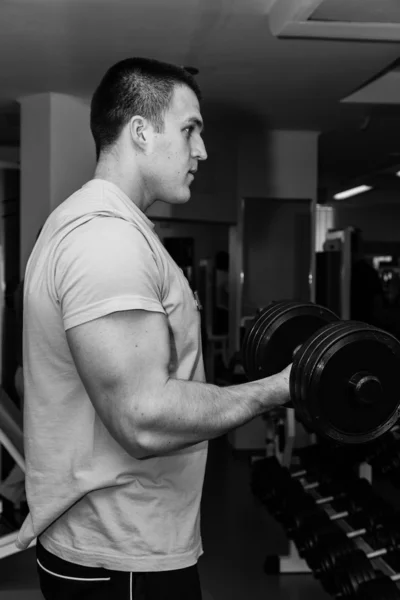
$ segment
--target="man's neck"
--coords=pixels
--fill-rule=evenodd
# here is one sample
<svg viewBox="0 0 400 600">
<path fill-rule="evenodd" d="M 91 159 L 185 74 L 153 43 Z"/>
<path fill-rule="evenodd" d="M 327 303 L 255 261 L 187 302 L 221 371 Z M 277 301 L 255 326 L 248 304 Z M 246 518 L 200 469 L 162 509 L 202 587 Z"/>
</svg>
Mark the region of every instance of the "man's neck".
<svg viewBox="0 0 400 600">
<path fill-rule="evenodd" d="M 138 172 L 132 167 L 128 176 L 126 171 L 118 161 L 105 158 L 106 159 L 100 159 L 96 167 L 94 175 L 94 179 L 101 179 L 112 183 L 118 187 L 142 212 L 146 211 L 152 203 L 147 197 L 145 188 Z"/>
</svg>

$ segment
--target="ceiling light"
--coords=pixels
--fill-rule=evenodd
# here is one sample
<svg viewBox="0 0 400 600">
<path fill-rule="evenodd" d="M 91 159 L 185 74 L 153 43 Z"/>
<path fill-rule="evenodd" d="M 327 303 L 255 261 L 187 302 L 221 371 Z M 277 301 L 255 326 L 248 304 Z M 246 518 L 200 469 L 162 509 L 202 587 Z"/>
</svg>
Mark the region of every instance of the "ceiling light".
<svg viewBox="0 0 400 600">
<path fill-rule="evenodd" d="M 372 186 L 364 185 L 360 185 L 362 186 L 355 187 L 336 194 L 334 195 L 334 199 L 337 200 L 343 200 L 351 197 L 368 191 L 372 189 Z"/>
<path fill-rule="evenodd" d="M 397 171 L 396 174 L 397 177 L 400 177 L 400 171 Z"/>
</svg>

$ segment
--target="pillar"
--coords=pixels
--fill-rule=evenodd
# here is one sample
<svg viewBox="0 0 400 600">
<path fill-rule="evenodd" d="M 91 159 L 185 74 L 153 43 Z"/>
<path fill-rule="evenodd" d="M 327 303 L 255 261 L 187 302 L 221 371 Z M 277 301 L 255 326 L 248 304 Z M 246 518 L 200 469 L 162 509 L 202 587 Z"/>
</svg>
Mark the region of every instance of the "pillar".
<svg viewBox="0 0 400 600">
<path fill-rule="evenodd" d="M 38 232 L 50 213 L 66 198 L 93 177 L 95 166 L 95 146 L 90 130 L 90 106 L 79 98 L 55 93 L 45 93 L 21 98 L 21 148 L 20 152 L 21 170 L 21 250 L 20 267 L 23 274 Z"/>
</svg>

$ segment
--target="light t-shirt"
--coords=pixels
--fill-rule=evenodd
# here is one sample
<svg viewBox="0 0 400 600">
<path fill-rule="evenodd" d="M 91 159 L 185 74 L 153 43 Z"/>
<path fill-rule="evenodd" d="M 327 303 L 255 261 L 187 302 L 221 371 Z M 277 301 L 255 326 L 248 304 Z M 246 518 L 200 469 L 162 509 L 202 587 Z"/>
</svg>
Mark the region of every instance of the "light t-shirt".
<svg viewBox="0 0 400 600">
<path fill-rule="evenodd" d="M 154 226 L 117 186 L 95 178 L 62 203 L 49 217 L 33 250 L 26 269 L 24 297 L 24 372 L 25 392 L 24 423 L 27 498 L 30 511 L 20 530 L 16 544 L 22 551 L 38 535 L 45 548 L 62 559 L 82 565 L 124 571 L 164 571 L 191 567 L 203 552 L 200 531 L 200 504 L 207 454 L 207 442 L 151 459 L 138 460 L 129 455 L 110 434 L 98 416 L 79 377 L 67 343 L 65 330 L 116 311 L 139 309 L 164 313 L 168 320 L 171 350 L 170 376 L 182 380 L 204 381 L 199 309 L 191 289 L 181 270 L 172 259 L 153 230 Z"/>
</svg>

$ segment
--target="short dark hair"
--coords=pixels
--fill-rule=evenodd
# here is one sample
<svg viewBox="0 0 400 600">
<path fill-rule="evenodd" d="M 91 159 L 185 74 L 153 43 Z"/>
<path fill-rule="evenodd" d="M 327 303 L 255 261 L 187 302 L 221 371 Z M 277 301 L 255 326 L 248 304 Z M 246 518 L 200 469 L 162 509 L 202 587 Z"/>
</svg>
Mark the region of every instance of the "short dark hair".
<svg viewBox="0 0 400 600">
<path fill-rule="evenodd" d="M 110 148 L 116 141 L 126 123 L 135 115 L 140 115 L 149 120 L 158 132 L 162 132 L 164 124 L 164 114 L 170 104 L 174 89 L 176 85 L 186 85 L 193 90 L 200 102 L 201 93 L 198 85 L 193 76 L 182 67 L 146 58 L 135 57 L 126 59 L 115 64 L 107 71 L 93 95 L 91 105 L 90 125 L 96 148 L 96 155 L 98 160 L 101 152 Z"/>
</svg>

